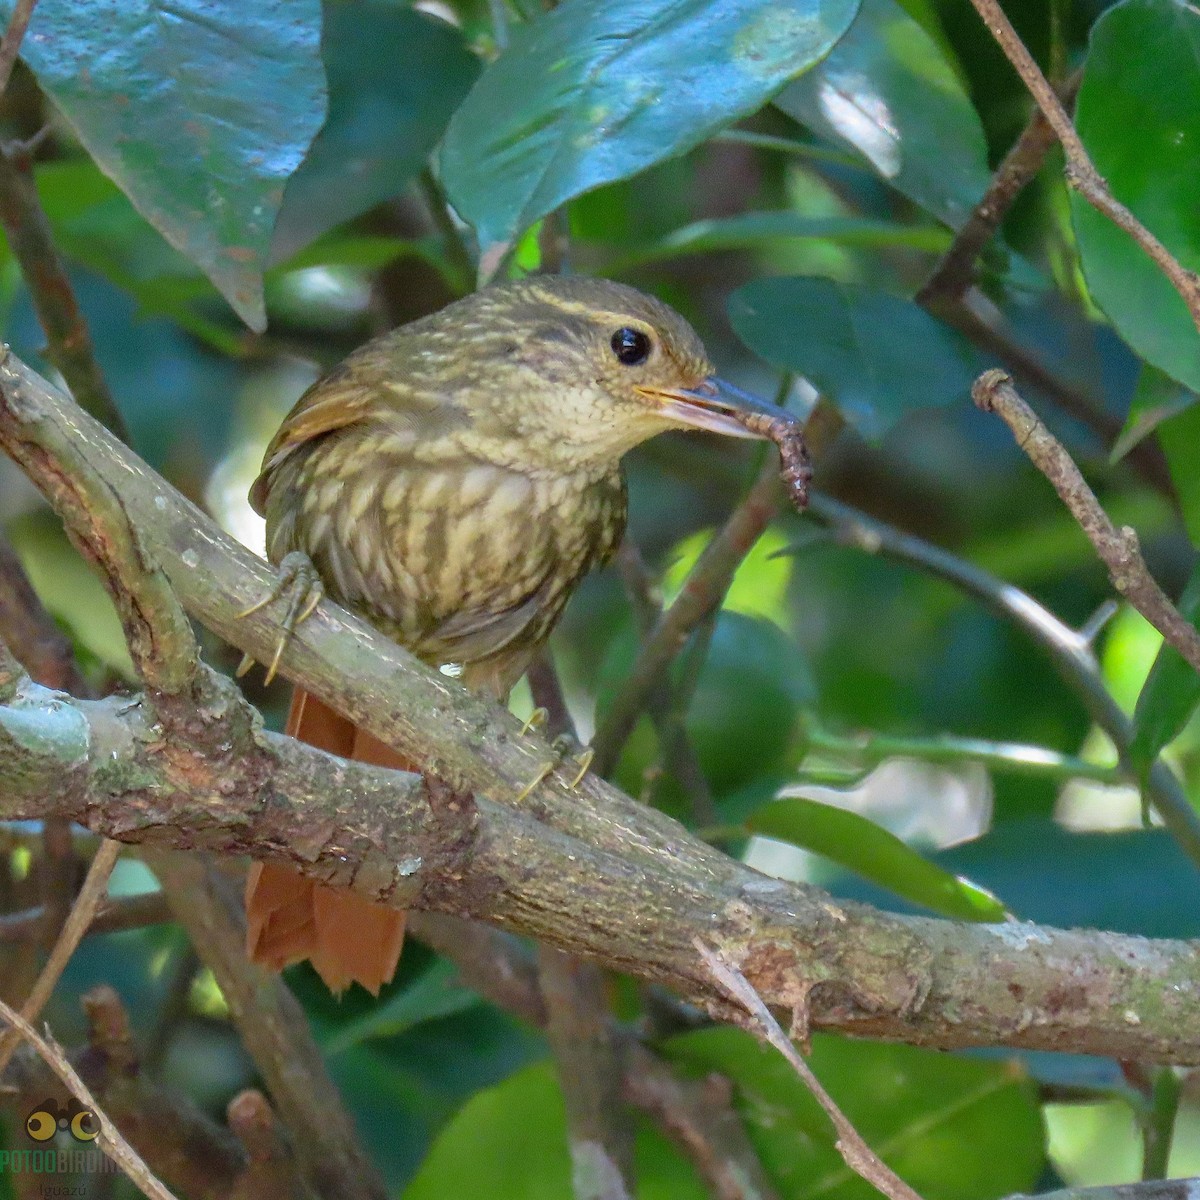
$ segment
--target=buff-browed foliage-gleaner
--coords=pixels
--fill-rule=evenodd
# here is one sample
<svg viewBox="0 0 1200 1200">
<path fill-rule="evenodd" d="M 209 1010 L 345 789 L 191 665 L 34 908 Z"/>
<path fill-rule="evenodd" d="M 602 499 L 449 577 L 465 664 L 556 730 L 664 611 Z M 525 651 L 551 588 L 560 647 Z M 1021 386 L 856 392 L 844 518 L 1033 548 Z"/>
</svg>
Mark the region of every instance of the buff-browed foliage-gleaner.
<svg viewBox="0 0 1200 1200">
<path fill-rule="evenodd" d="M 590 569 L 607 561 L 621 541 L 627 514 L 621 459 L 632 447 L 667 429 L 694 428 L 745 438 L 784 414 L 718 380 L 698 336 L 681 316 L 659 301 L 624 285 L 597 279 L 543 276 L 491 286 L 362 346 L 303 395 L 272 439 L 250 499 L 266 520 L 268 558 L 281 569 L 281 589 L 291 597 L 280 646 L 323 591 L 433 666 L 457 665 L 464 685 L 504 701 L 552 630 L 575 586 Z M 334 992 L 356 981 L 375 993 L 395 972 L 403 940 L 404 913 L 314 883 L 282 865 L 254 866 L 247 884 L 248 945 L 251 957 L 276 969 L 307 957 Z M 287 727 L 293 735 L 336 754 L 395 768 L 420 769 L 299 688 L 295 691 Z"/>
</svg>

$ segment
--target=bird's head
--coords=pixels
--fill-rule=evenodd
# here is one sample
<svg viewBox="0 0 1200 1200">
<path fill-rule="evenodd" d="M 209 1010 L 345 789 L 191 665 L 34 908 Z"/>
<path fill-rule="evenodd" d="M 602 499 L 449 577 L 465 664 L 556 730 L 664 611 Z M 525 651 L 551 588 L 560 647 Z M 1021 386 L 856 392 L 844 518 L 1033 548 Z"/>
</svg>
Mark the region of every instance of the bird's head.
<svg viewBox="0 0 1200 1200">
<path fill-rule="evenodd" d="M 509 448 L 519 445 L 527 466 L 554 470 L 611 466 L 631 447 L 669 428 L 696 428 L 739 437 L 753 437 L 738 418 L 748 412 L 781 417 L 783 411 L 735 389 L 717 377 L 698 336 L 682 316 L 656 299 L 616 282 L 575 276 L 543 276 L 489 287 L 418 323 L 427 352 L 437 356 L 438 344 L 457 359 L 460 395 L 466 397 L 475 434 Z"/>
</svg>

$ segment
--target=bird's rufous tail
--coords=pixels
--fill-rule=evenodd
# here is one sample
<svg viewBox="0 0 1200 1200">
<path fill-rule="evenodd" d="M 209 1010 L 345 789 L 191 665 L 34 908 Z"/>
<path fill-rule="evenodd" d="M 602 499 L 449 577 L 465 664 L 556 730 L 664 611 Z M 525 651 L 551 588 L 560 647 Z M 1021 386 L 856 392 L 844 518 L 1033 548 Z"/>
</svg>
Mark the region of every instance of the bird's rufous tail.
<svg viewBox="0 0 1200 1200">
<path fill-rule="evenodd" d="M 375 995 L 394 975 L 403 945 L 406 913 L 365 900 L 349 890 L 322 886 L 284 865 L 255 862 L 251 867 L 246 884 L 247 950 L 251 960 L 277 970 L 307 957 L 330 990 L 339 994 L 355 981 Z M 342 757 L 401 770 L 415 770 L 410 762 L 311 695 L 298 688 L 293 693 L 286 731 L 301 741 Z"/>
</svg>

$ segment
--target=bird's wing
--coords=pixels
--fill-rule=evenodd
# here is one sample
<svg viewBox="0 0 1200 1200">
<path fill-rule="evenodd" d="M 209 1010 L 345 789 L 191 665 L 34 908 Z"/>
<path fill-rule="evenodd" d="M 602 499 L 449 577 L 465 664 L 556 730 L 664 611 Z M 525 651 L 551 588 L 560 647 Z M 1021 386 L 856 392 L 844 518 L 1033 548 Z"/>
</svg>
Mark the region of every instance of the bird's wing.
<svg viewBox="0 0 1200 1200">
<path fill-rule="evenodd" d="M 266 449 L 261 470 L 250 491 L 251 505 L 260 515 L 264 515 L 272 475 L 295 450 L 316 438 L 366 419 L 379 410 L 381 401 L 376 388 L 365 385 L 357 372 L 343 363 L 310 387 L 300 398 L 280 427 Z"/>
<path fill-rule="evenodd" d="M 266 449 L 261 470 L 250 491 L 251 507 L 264 516 L 273 475 L 297 450 L 325 436 L 354 425 L 372 423 L 403 431 L 413 443 L 424 442 L 448 430 L 469 424 L 469 418 L 455 393 L 457 380 L 439 388 L 405 357 L 403 344 L 409 337 L 408 329 L 402 329 L 361 348 L 307 389 L 287 416 Z M 396 364 L 408 362 L 405 370 Z"/>
<path fill-rule="evenodd" d="M 547 613 L 547 599 L 552 581 L 548 579 L 520 603 L 503 609 L 482 609 L 464 610 L 447 618 L 422 639 L 424 645 L 435 646 L 434 656 L 447 662 L 470 663 L 495 655 L 521 637 L 534 624 L 545 620 Z"/>
</svg>

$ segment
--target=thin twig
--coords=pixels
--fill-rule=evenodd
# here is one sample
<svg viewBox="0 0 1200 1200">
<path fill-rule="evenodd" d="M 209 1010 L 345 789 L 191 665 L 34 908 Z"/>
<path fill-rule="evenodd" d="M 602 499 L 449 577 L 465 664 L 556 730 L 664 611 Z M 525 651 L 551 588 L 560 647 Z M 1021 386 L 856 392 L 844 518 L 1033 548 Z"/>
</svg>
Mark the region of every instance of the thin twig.
<svg viewBox="0 0 1200 1200">
<path fill-rule="evenodd" d="M 154 892 L 103 900 L 86 932 L 86 936 L 130 930 L 156 924 L 168 923 L 174 920 L 164 896 L 159 892 Z M 21 911 L 0 915 L 0 943 L 38 939 L 46 919 L 46 910 L 41 905 Z"/>
<path fill-rule="evenodd" d="M 175 1200 L 174 1196 L 151 1172 L 137 1152 L 132 1148 L 96 1101 L 57 1043 L 48 1035 L 42 1038 L 25 1018 L 0 1001 L 0 1018 L 7 1022 L 19 1036 L 28 1042 L 68 1089 L 93 1116 L 99 1127 L 96 1143 L 125 1173 L 144 1195 L 153 1200 Z"/>
<path fill-rule="evenodd" d="M 738 567 L 779 509 L 783 495 L 775 462 L 768 458 L 750 490 L 700 556 L 674 603 L 661 614 L 642 646 L 636 662 L 620 688 L 592 742 L 594 772 L 604 776 L 612 770 L 625 743 L 671 663 L 685 645 L 693 630 L 718 607 Z"/>
<path fill-rule="evenodd" d="M 569 1151 L 572 1164 L 572 1189 L 575 1200 L 627 1200 L 633 1193 L 634 1128 L 623 1099 L 623 1079 L 616 1034 L 605 999 L 605 976 L 600 967 L 543 945 L 538 951 L 540 985 L 548 1016 L 545 1032 L 555 1059 L 567 1117 Z"/>
<path fill-rule="evenodd" d="M 29 154 L 0 146 L 0 220 L 26 282 L 48 344 L 45 355 L 61 373 L 74 399 L 128 445 L 128 430 L 98 364 L 91 339 L 65 265 L 55 245 L 52 230 L 40 200 Z"/>
<path fill-rule="evenodd" d="M 968 293 L 960 303 L 941 307 L 935 314 L 987 353 L 996 355 L 1022 381 L 1039 389 L 1064 412 L 1092 431 L 1109 446 L 1115 443 L 1123 427 L 1122 420 L 1094 404 L 1084 392 L 1063 379 L 994 319 L 994 314 L 985 317 L 979 310 L 975 293 Z M 1169 499 L 1174 499 L 1174 489 L 1165 457 L 1155 439 L 1147 439 L 1135 445 L 1126 459 L 1147 482 Z"/>
<path fill-rule="evenodd" d="M 555 1060 L 567 1116 L 574 1200 L 628 1200 L 634 1190 L 633 1160 L 634 1128 L 622 1099 L 622 1064 L 605 994 L 606 982 L 603 969 L 545 945 L 538 948 L 538 982 L 546 1014 L 545 1031 Z M 535 702 L 547 712 L 548 734 L 577 738 L 555 666 L 547 652 L 540 654 L 529 676 Z"/>
<path fill-rule="evenodd" d="M 1092 162 L 1063 105 L 996 0 L 970 0 L 1023 81 L 1062 145 L 1067 159 L 1065 173 L 1067 181 L 1087 202 L 1132 236 L 1176 288 L 1200 332 L 1200 275 L 1183 267 L 1153 233 L 1148 230 L 1129 209 L 1115 198 Z"/>
<path fill-rule="evenodd" d="M 592 742 L 594 752 L 593 771 L 604 776 L 614 768 L 621 750 L 669 666 L 682 649 L 695 628 L 719 606 L 740 564 L 779 510 L 784 492 L 774 458 L 768 455 L 753 485 L 700 555 L 674 603 L 658 617 Z M 832 406 L 820 401 L 809 416 L 803 432 L 810 451 L 819 454 L 842 428 L 842 420 Z"/>
<path fill-rule="evenodd" d="M 698 1079 L 680 1078 L 668 1065 L 643 1046 L 631 1041 L 626 1053 L 625 1093 L 629 1101 L 654 1118 L 665 1133 L 683 1150 L 709 1188 L 715 1200 L 777 1200 L 777 1194 L 733 1104 L 733 1087 L 725 1076 L 714 1074 Z"/>
<path fill-rule="evenodd" d="M 993 175 L 986 191 L 956 235 L 953 242 L 914 299 L 924 307 L 936 307 L 941 303 L 959 301 L 972 283 L 976 258 L 994 235 L 1015 200 L 1037 175 L 1056 140 L 1054 132 L 1040 108 L 1034 114 Z M 1082 77 L 1082 71 L 1076 71 L 1061 90 L 1062 103 L 1072 105 Z"/>
<path fill-rule="evenodd" d="M 37 0 L 17 0 L 13 8 L 9 23 L 0 46 L 0 96 L 6 89 Z"/>
<path fill-rule="evenodd" d="M 673 690 L 667 677 L 656 685 L 647 701 L 646 711 L 654 725 L 659 744 L 659 762 L 686 792 L 694 822 L 699 825 L 715 823 L 716 815 L 712 792 L 686 727 L 686 712 L 694 690 L 695 678 L 686 696 L 682 696 L 678 687 Z M 626 537 L 616 556 L 615 564 L 622 578 L 640 638 L 646 639 L 661 615 L 661 604 L 647 568 L 636 545 Z M 707 654 L 707 643 L 692 654 L 690 665 L 697 678 Z"/>
<path fill-rule="evenodd" d="M 637 1038 L 634 1031 L 605 1014 L 608 1030 L 621 1064 L 624 1100 L 649 1115 L 687 1155 L 718 1200 L 778 1200 L 764 1170 L 741 1119 L 733 1107 L 728 1082 L 710 1077 L 702 1080 L 684 1079 Z M 410 933 L 456 965 L 461 980 L 492 1003 L 537 1028 L 545 1028 L 549 1019 L 534 957 L 519 939 L 482 925 L 435 913 L 414 911 L 410 917 Z"/>
<path fill-rule="evenodd" d="M 1028 594 L 951 553 L 819 493 L 812 498 L 809 511 L 836 530 L 840 540 L 863 551 L 905 562 L 944 580 L 977 599 L 1007 620 L 1013 621 L 1049 653 L 1060 673 L 1080 698 L 1092 719 L 1112 740 L 1124 769 L 1133 777 L 1135 772 L 1129 757 L 1135 731 L 1132 722 L 1107 689 L 1090 640 L 1069 627 Z M 1200 817 L 1190 802 L 1173 770 L 1158 758 L 1146 773 L 1144 786 L 1148 800 L 1188 857 L 1200 867 Z"/>
<path fill-rule="evenodd" d="M 47 1002 L 72 955 L 92 922 L 95 912 L 106 891 L 109 878 L 122 850 L 120 843 L 106 839 L 101 842 L 78 896 L 55 944 L 29 996 L 22 1007 L 22 1015 L 27 1022 L 34 1020 Z M 5 1069 L 19 1041 L 17 1034 L 11 1031 L 0 1036 L 0 1075 Z"/>
<path fill-rule="evenodd" d="M 303 1011 L 280 976 L 248 961 L 245 952 L 245 933 L 242 906 L 229 881 L 199 855 L 154 850 L 143 852 L 143 857 L 159 879 L 177 920 L 185 929 L 202 961 L 210 968 L 230 1008 L 231 1019 L 268 1087 L 276 1110 L 292 1134 L 300 1174 L 324 1200 L 381 1200 L 387 1194 L 382 1179 L 363 1149 L 352 1121 L 329 1075 Z"/>
<path fill-rule="evenodd" d="M 712 976 L 749 1015 L 759 1036 L 782 1054 L 829 1117 L 837 1133 L 836 1148 L 849 1168 L 891 1200 L 921 1200 L 919 1194 L 895 1174 L 872 1150 L 821 1084 L 768 1009 L 762 998 L 737 967 L 720 956 L 697 937 L 695 945 Z"/>
<path fill-rule="evenodd" d="M 1046 426 L 1018 394 L 1007 374 L 994 368 L 982 374 L 972 387 L 972 397 L 981 411 L 997 413 L 1011 429 L 1019 446 L 1049 481 L 1088 537 L 1108 571 L 1113 587 L 1133 605 L 1195 669 L 1200 673 L 1200 634 L 1177 610 L 1151 575 L 1141 555 L 1136 533 L 1129 525 L 1118 530 L 1095 498 L 1074 461 Z"/>
<path fill-rule="evenodd" d="M 900 736 L 875 732 L 842 735 L 808 724 L 805 733 L 806 748 L 811 752 L 848 758 L 855 764 L 855 774 L 860 777 L 890 758 L 904 758 L 936 764 L 978 763 L 995 772 L 1016 775 L 1044 776 L 1060 780 L 1085 779 L 1110 785 L 1134 782 L 1124 769 L 1047 749 L 1041 746 L 943 734 L 926 737 Z M 850 782 L 843 776 L 842 783 Z"/>
</svg>

